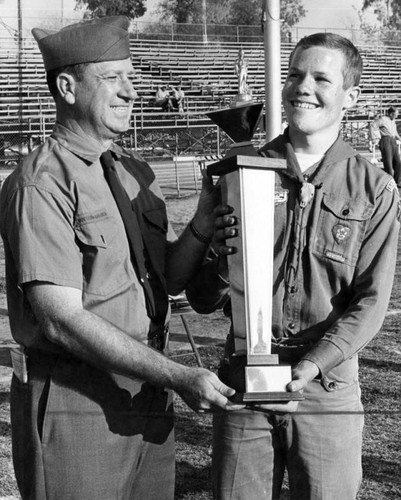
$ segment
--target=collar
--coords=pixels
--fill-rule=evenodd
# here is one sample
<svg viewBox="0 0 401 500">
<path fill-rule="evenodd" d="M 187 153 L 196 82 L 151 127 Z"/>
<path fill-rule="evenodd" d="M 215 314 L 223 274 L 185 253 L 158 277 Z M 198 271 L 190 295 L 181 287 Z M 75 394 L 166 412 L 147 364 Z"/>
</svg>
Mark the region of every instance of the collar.
<svg viewBox="0 0 401 500">
<path fill-rule="evenodd" d="M 99 142 L 83 133 L 81 134 L 77 134 L 58 122 L 57 121 L 50 136 L 66 149 L 82 159 L 87 163 L 92 164 L 96 162 L 104 151 L 103 148 Z M 118 157 L 121 156 L 129 156 L 119 145 L 112 143 L 109 149 Z"/>
<path fill-rule="evenodd" d="M 283 172 L 288 176 L 297 180 L 301 180 L 298 172 L 299 166 L 297 161 L 291 144 L 289 138 L 288 127 L 281 136 L 277 137 L 272 141 L 261 148 L 259 152 L 267 156 L 287 159 L 287 171 Z M 332 164 L 342 161 L 357 155 L 356 151 L 347 143 L 343 140 L 340 134 L 339 134 L 336 140 L 328 150 L 319 165 L 318 170 L 322 173 Z"/>
</svg>

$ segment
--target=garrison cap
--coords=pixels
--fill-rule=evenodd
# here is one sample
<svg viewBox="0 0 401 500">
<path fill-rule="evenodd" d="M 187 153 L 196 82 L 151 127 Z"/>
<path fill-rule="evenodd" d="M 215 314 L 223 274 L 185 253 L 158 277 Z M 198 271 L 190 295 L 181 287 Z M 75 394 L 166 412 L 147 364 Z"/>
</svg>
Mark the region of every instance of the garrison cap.
<svg viewBox="0 0 401 500">
<path fill-rule="evenodd" d="M 46 72 L 60 67 L 84 63 L 99 62 L 126 59 L 130 57 L 128 28 L 130 20 L 124 16 L 110 16 L 77 23 L 67 26 L 58 31 L 47 30 L 40 28 L 33 28 L 32 33 L 39 46 L 43 58 Z"/>
</svg>

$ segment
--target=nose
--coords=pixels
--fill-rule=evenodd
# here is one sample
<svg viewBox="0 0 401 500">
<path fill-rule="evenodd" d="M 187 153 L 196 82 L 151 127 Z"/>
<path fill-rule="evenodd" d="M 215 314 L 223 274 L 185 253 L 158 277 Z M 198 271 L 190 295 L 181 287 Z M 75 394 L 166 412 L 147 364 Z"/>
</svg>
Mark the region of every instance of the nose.
<svg viewBox="0 0 401 500">
<path fill-rule="evenodd" d="M 138 96 L 138 95 L 133 85 L 132 81 L 128 78 L 126 78 L 122 83 L 120 93 L 122 96 L 129 100 L 135 100 Z"/>
<path fill-rule="evenodd" d="M 312 92 L 313 78 L 307 75 L 298 78 L 296 90 L 298 94 L 309 94 Z"/>
</svg>

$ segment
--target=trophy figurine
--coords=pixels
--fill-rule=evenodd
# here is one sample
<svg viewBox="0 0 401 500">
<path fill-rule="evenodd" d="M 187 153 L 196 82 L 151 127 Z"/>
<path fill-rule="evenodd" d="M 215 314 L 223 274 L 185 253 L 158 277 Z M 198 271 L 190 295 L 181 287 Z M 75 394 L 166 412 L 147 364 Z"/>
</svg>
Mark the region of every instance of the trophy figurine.
<svg viewBox="0 0 401 500">
<path fill-rule="evenodd" d="M 229 108 L 207 113 L 208 117 L 223 130 L 234 141 L 224 159 L 207 167 L 207 174 L 221 177 L 222 201 L 234 208 L 234 213 L 238 219 L 238 236 L 236 240 L 237 253 L 227 256 L 230 285 L 230 292 L 236 356 L 246 355 L 245 378 L 245 392 L 239 396 L 243 402 L 283 402 L 302 399 L 301 393 L 291 393 L 286 390 L 286 386 L 291 380 L 291 366 L 279 364 L 278 355 L 271 353 L 271 339 L 273 279 L 274 223 L 274 200 L 275 170 L 286 168 L 286 161 L 281 159 L 265 158 L 258 155 L 251 141 L 262 113 L 263 103 L 253 103 L 249 94 L 243 94 L 240 87 L 240 93 L 233 99 Z M 242 90 L 247 88 L 242 79 Z"/>
</svg>

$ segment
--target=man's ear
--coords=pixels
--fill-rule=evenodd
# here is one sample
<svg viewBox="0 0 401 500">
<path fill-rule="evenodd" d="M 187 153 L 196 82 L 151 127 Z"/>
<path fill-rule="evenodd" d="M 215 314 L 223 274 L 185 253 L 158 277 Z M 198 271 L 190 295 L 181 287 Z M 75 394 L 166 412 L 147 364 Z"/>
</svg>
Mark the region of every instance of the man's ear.
<svg viewBox="0 0 401 500">
<path fill-rule="evenodd" d="M 356 86 L 354 86 L 347 90 L 347 97 L 343 108 L 345 109 L 349 109 L 355 106 L 358 100 L 361 93 L 361 91 L 360 87 Z"/>
<path fill-rule="evenodd" d="M 56 82 L 57 88 L 60 95 L 63 100 L 68 104 L 74 104 L 75 100 L 76 82 L 73 76 L 67 73 L 61 72 L 57 77 Z"/>
</svg>

